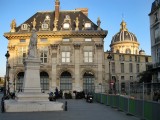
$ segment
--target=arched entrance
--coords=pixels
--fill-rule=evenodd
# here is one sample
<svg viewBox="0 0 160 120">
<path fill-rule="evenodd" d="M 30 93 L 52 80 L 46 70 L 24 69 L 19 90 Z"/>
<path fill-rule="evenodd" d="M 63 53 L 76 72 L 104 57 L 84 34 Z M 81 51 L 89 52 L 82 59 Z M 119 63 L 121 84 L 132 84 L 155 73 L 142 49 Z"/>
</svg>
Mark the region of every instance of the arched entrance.
<svg viewBox="0 0 160 120">
<path fill-rule="evenodd" d="M 62 73 L 60 77 L 60 88 L 62 91 L 67 90 L 72 90 L 72 78 L 71 74 L 67 71 L 66 71 Z"/>
<path fill-rule="evenodd" d="M 18 80 L 17 78 L 16 83 L 16 90 L 20 91 L 18 92 L 22 91 L 23 84 L 24 78 L 24 72 L 19 72 L 17 75 Z"/>
<path fill-rule="evenodd" d="M 93 73 L 91 72 L 85 72 L 83 76 L 83 90 L 85 93 L 94 92 L 95 88 L 94 84 L 95 78 Z"/>
<path fill-rule="evenodd" d="M 40 72 L 40 80 L 42 92 L 43 91 L 49 90 L 49 77 L 48 73 L 44 72 Z"/>
</svg>

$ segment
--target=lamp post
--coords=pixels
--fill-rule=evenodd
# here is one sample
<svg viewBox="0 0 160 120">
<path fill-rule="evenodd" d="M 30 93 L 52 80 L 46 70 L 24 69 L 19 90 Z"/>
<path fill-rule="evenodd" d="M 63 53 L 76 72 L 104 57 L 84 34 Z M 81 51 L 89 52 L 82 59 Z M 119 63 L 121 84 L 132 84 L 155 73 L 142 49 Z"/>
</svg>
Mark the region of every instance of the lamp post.
<svg viewBox="0 0 160 120">
<path fill-rule="evenodd" d="M 8 58 L 10 57 L 9 51 L 7 51 L 6 55 L 5 53 L 6 60 L 7 58 L 6 65 L 6 72 L 4 86 L 4 96 L 6 96 L 6 79 L 8 83 L 7 86 L 8 87 L 7 94 L 11 93 L 10 92 L 9 88 L 10 90 L 9 85 L 9 72 L 10 66 L 8 62 Z"/>
<path fill-rule="evenodd" d="M 112 58 L 111 53 L 111 51 L 107 51 L 108 53 L 107 59 L 109 60 L 109 92 L 111 92 L 111 77 L 110 66 L 110 62 Z"/>
</svg>

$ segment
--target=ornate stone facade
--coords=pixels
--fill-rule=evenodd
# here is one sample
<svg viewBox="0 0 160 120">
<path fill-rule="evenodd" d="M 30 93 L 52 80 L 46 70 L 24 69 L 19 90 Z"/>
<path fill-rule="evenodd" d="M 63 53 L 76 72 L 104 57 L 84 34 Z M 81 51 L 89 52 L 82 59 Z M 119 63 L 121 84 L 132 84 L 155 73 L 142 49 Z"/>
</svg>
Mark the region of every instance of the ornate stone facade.
<svg viewBox="0 0 160 120">
<path fill-rule="evenodd" d="M 59 4 L 60 6 L 59 0 L 55 0 L 55 11 L 38 12 L 21 25 L 17 27 L 11 27 L 12 32 L 5 33 L 4 36 L 9 40 L 8 46 L 10 54 L 9 63 L 11 67 L 10 74 L 11 90 L 15 90 L 20 91 L 22 87 L 24 75 L 24 68 L 23 61 L 28 55 L 28 47 L 30 39 L 31 34 L 31 30 L 36 30 L 37 36 L 37 40 L 38 56 L 41 60 L 40 71 L 40 75 L 42 92 L 54 91 L 56 87 L 64 91 L 80 91 L 84 90 L 86 92 L 103 92 L 108 89 L 109 72 L 108 61 L 107 57 L 108 53 L 104 51 L 104 39 L 107 35 L 108 31 L 100 28 L 101 21 L 98 17 L 97 21 L 97 25 L 91 21 L 88 17 L 88 9 L 78 9 L 70 11 L 59 11 Z M 133 76 L 133 79 L 136 79 L 137 72 L 135 66 L 137 62 L 140 66 L 140 71 L 146 70 L 146 64 L 151 61 L 149 56 L 142 55 L 138 57 L 142 57 L 141 61 L 137 61 L 133 60 L 133 72 L 128 73 L 128 66 L 130 55 L 134 59 L 136 55 L 132 55 L 133 53 L 128 54 L 124 53 L 123 54 L 114 52 L 117 47 L 123 46 L 122 44 L 117 46 L 115 42 L 114 44 L 111 44 L 112 54 L 114 58 L 111 62 L 111 68 L 116 70 L 115 72 L 111 71 L 112 72 L 112 76 L 118 80 L 120 80 L 120 76 L 126 76 L 127 81 L 130 77 L 128 76 Z M 124 67 L 126 73 L 121 73 L 120 69 L 120 65 L 123 62 L 127 63 Z M 118 57 L 121 56 L 127 57 L 124 61 L 120 61 Z M 138 51 L 139 42 L 131 41 L 135 42 L 136 48 Z M 148 60 L 149 59 L 146 63 L 145 61 L 146 56 Z M 112 63 L 115 62 L 115 64 Z"/>
</svg>

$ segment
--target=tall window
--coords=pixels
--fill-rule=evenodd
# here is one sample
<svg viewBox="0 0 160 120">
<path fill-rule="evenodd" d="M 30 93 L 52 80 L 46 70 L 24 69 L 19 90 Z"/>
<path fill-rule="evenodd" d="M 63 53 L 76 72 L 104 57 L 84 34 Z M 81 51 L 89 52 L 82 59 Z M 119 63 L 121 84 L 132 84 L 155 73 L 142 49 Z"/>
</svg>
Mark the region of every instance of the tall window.
<svg viewBox="0 0 160 120">
<path fill-rule="evenodd" d="M 129 72 L 132 73 L 133 71 L 133 64 L 131 63 L 129 63 Z"/>
<path fill-rule="evenodd" d="M 66 71 L 61 74 L 60 83 L 60 88 L 62 91 L 65 90 L 72 90 L 72 77 L 70 73 Z"/>
<path fill-rule="evenodd" d="M 119 59 L 120 61 L 124 61 L 125 60 L 124 55 L 119 55 Z"/>
<path fill-rule="evenodd" d="M 156 62 L 160 62 L 160 48 L 157 48 L 156 55 Z"/>
<path fill-rule="evenodd" d="M 135 56 L 135 60 L 137 63 L 137 56 Z"/>
<path fill-rule="evenodd" d="M 94 86 L 95 78 L 93 73 L 89 71 L 87 73 L 86 71 L 83 77 L 83 91 L 87 94 L 89 92 L 94 92 Z"/>
<path fill-rule="evenodd" d="M 124 63 L 121 63 L 121 73 L 124 73 Z"/>
<path fill-rule="evenodd" d="M 140 62 L 140 56 L 138 56 L 138 62 Z"/>
<path fill-rule="evenodd" d="M 18 50 L 18 63 L 23 63 L 23 61 L 26 57 L 26 51 L 27 53 L 26 47 L 19 47 Z"/>
<path fill-rule="evenodd" d="M 91 52 L 84 52 L 84 62 L 93 62 L 93 53 Z"/>
<path fill-rule="evenodd" d="M 48 49 L 45 47 L 43 47 L 40 51 L 40 58 L 42 62 L 43 63 L 47 63 L 47 55 L 48 57 L 47 52 L 48 54 Z"/>
<path fill-rule="evenodd" d="M 40 77 L 41 89 L 44 90 L 49 90 L 49 77 L 47 73 L 46 72 L 42 72 L 40 73 Z"/>
<path fill-rule="evenodd" d="M 132 56 L 130 56 L 129 59 L 129 61 L 132 61 Z"/>
<path fill-rule="evenodd" d="M 70 52 L 62 52 L 62 63 L 69 63 L 70 61 Z"/>
<path fill-rule="evenodd" d="M 130 76 L 130 81 L 133 81 L 133 76 Z"/>
<path fill-rule="evenodd" d="M 125 80 L 123 75 L 122 77 L 121 75 L 121 81 L 124 81 Z"/>
<path fill-rule="evenodd" d="M 156 43 L 160 41 L 160 35 L 158 34 L 160 34 L 159 30 L 160 32 L 159 27 L 157 27 L 154 32 L 155 42 Z"/>
<path fill-rule="evenodd" d="M 111 64 L 112 69 L 112 73 L 115 73 L 115 62 L 111 62 L 112 66 Z"/>
<path fill-rule="evenodd" d="M 131 54 L 131 51 L 128 47 L 126 50 L 126 54 Z"/>
<path fill-rule="evenodd" d="M 140 71 L 139 64 L 136 65 L 137 73 L 141 72 Z"/>
</svg>

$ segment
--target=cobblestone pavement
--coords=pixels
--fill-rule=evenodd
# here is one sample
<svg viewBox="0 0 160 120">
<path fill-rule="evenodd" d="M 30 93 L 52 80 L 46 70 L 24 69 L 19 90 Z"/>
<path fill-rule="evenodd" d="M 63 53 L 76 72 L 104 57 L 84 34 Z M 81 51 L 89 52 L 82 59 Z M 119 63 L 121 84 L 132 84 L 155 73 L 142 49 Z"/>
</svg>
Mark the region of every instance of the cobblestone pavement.
<svg viewBox="0 0 160 120">
<path fill-rule="evenodd" d="M 77 100 L 73 99 L 69 100 L 61 99 L 62 100 L 57 100 L 63 102 L 67 101 L 68 108 L 67 111 L 51 112 L 37 112 L 13 113 L 1 113 L 0 111 L 0 120 L 138 120 L 140 119 L 133 116 L 127 116 L 124 112 L 120 112 L 115 109 L 111 108 L 110 106 L 106 106 L 102 104 L 96 103 L 87 103 L 84 99 L 82 100 Z M 2 95 L 1 93 L 0 98 Z"/>
</svg>

